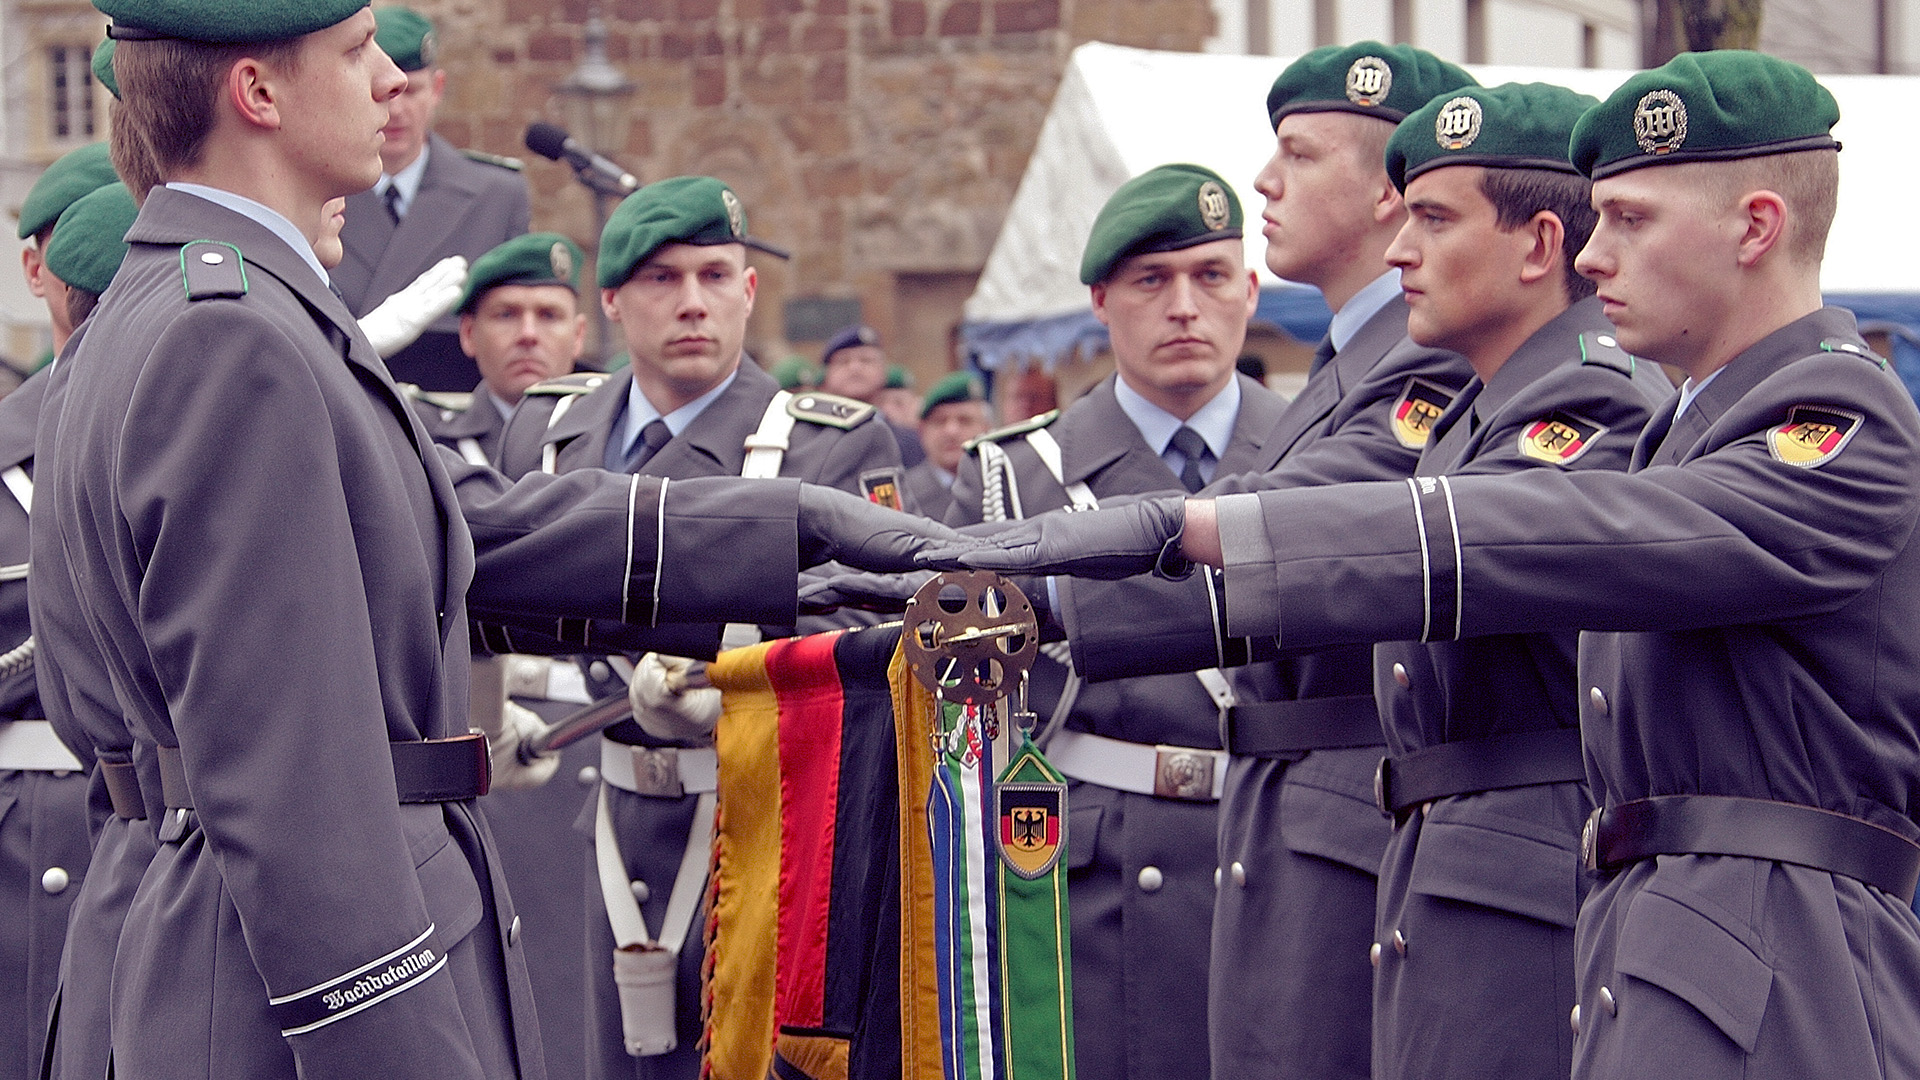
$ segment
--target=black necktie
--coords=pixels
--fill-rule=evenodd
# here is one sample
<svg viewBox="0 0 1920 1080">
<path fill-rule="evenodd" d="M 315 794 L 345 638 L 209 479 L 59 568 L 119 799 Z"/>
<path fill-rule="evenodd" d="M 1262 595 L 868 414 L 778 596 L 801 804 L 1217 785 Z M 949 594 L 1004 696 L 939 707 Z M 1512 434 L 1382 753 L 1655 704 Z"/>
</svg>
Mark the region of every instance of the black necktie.
<svg viewBox="0 0 1920 1080">
<path fill-rule="evenodd" d="M 1205 482 L 1201 469 L 1203 457 L 1207 456 L 1210 452 L 1203 438 L 1191 428 L 1183 425 L 1176 430 L 1171 439 L 1171 445 L 1183 455 L 1184 461 L 1180 474 L 1181 484 L 1190 492 L 1197 492 L 1204 486 Z"/>
<path fill-rule="evenodd" d="M 629 451 L 626 471 L 631 473 L 636 472 L 662 447 L 672 439 L 672 432 L 661 418 L 655 418 L 643 427 L 639 439 Z"/>
<path fill-rule="evenodd" d="M 400 208 L 400 194 L 397 188 L 397 184 L 390 184 L 383 196 L 385 206 L 390 217 L 396 226 L 400 223 L 402 216 Z"/>
<path fill-rule="evenodd" d="M 1334 358 L 1336 350 L 1329 331 L 1316 346 L 1310 368 L 1310 375 L 1316 373 Z"/>
</svg>

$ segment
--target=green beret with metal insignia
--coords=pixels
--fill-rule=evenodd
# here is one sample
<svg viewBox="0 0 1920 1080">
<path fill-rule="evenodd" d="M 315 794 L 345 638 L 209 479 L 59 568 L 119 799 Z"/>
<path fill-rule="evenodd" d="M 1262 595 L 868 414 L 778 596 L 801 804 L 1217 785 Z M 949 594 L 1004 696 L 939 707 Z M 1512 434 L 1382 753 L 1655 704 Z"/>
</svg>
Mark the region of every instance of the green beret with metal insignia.
<svg viewBox="0 0 1920 1080">
<path fill-rule="evenodd" d="M 1408 182 L 1428 170 L 1449 165 L 1475 165 L 1493 168 L 1533 168 L 1578 175 L 1568 157 L 1568 143 L 1578 119 L 1599 101 L 1558 85 L 1542 83 L 1511 83 L 1492 88 L 1466 87 L 1433 99 L 1403 121 L 1390 138 L 1386 153 L 1386 169 L 1395 187 L 1404 192 Z"/>
<path fill-rule="evenodd" d="M 924 400 L 919 417 L 924 420 L 930 416 L 934 409 L 942 405 L 984 400 L 984 392 L 979 379 L 969 372 L 954 372 L 942 378 L 931 387 Z"/>
<path fill-rule="evenodd" d="M 181 40 L 205 43 L 259 43 L 288 40 L 335 25 L 367 7 L 366 0 L 93 0 L 94 6 L 113 20 L 107 33 L 120 40 Z"/>
<path fill-rule="evenodd" d="M 73 203 L 59 217 L 45 254 L 47 269 L 65 283 L 97 294 L 105 292 L 119 268 L 129 247 L 125 239 L 137 216 L 138 208 L 125 184 L 116 182 L 96 189 Z"/>
<path fill-rule="evenodd" d="M 90 67 L 94 76 L 109 92 L 116 99 L 120 98 L 120 93 L 112 63 L 116 44 L 113 38 L 105 38 L 96 48 L 92 57 Z"/>
<path fill-rule="evenodd" d="M 65 210 L 84 195 L 119 180 L 111 162 L 107 143 L 99 142 L 79 147 L 53 162 L 33 185 L 19 211 L 19 238 L 25 239 L 54 224 Z"/>
<path fill-rule="evenodd" d="M 1388 45 L 1375 41 L 1365 41 L 1345 46 L 1326 46 L 1310 51 L 1289 65 L 1273 83 L 1266 101 L 1270 123 L 1277 129 L 1282 116 L 1296 112 L 1347 111 L 1396 123 L 1440 94 L 1478 83 L 1471 74 L 1427 51 L 1405 44 Z"/>
<path fill-rule="evenodd" d="M 626 197 L 609 218 L 601 236 L 597 279 L 602 288 L 619 288 L 632 274 L 635 268 L 658 248 L 671 242 L 705 246 L 739 243 L 785 258 L 788 253 L 748 235 L 745 211 L 737 195 L 719 179 L 701 176 L 681 176 L 654 182 Z"/>
<path fill-rule="evenodd" d="M 1107 201 L 1095 219 L 1081 262 L 1080 280 L 1089 286 L 1103 281 L 1122 260 L 1139 254 L 1177 250 L 1216 240 L 1242 237 L 1242 208 L 1233 190 L 1218 174 L 1197 164 L 1161 165 L 1124 183 Z"/>
<path fill-rule="evenodd" d="M 1595 180 L 1645 166 L 1683 162 L 1727 160 L 1814 149 L 1840 149 L 1828 132 L 1840 117 L 1835 97 L 1802 66 L 1761 53 L 1742 49 L 1680 54 L 1663 66 L 1631 76 L 1605 101 L 1584 115 L 1573 131 L 1570 157 L 1576 167 Z"/>
<path fill-rule="evenodd" d="M 506 285 L 555 285 L 577 291 L 580 267 L 584 259 L 583 252 L 572 240 L 558 233 L 542 232 L 521 235 L 494 248 L 474 260 L 457 311 L 462 314 L 471 312 L 490 288 Z"/>
<path fill-rule="evenodd" d="M 437 43 L 432 22 L 414 10 L 403 6 L 385 6 L 374 9 L 376 28 L 375 41 L 403 72 L 412 72 L 433 67 L 437 56 Z"/>
</svg>

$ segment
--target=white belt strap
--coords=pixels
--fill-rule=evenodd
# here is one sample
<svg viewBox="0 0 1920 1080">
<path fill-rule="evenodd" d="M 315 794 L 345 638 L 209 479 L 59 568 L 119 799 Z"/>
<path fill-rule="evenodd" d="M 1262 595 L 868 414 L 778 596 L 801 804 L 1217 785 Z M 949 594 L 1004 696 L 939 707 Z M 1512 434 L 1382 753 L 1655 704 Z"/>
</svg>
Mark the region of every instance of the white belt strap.
<svg viewBox="0 0 1920 1080">
<path fill-rule="evenodd" d="M 773 478 L 778 476 L 785 453 L 789 446 L 789 436 L 797 420 L 786 408 L 794 395 L 783 390 L 776 393 L 764 413 L 758 429 L 745 440 L 746 457 L 740 475 L 749 478 Z"/>
<path fill-rule="evenodd" d="M 470 437 L 463 437 L 458 439 L 456 445 L 463 459 L 470 464 L 483 467 L 489 467 L 490 463 L 477 439 Z"/>
<path fill-rule="evenodd" d="M 554 475 L 557 471 L 557 457 L 559 448 L 557 444 L 550 441 L 542 445 L 541 472 Z M 567 395 L 559 398 L 548 420 L 547 427 L 550 431 L 570 409 L 578 395 Z"/>
<path fill-rule="evenodd" d="M 0 771 L 76 772 L 83 770 L 83 765 L 60 740 L 47 720 L 0 722 Z"/>
<path fill-rule="evenodd" d="M 1167 745 L 1153 745 L 1127 742 L 1064 728 L 1055 733 L 1046 748 L 1047 759 L 1067 777 L 1122 791 L 1199 801 L 1218 801 L 1224 789 L 1228 758 L 1225 751 Z"/>
<path fill-rule="evenodd" d="M 717 791 L 717 754 L 712 747 L 674 747 L 652 748 L 622 743 L 602 738 L 601 777 L 608 783 L 623 790 L 638 794 L 659 797 L 678 797 L 684 794 L 709 793 Z"/>
<path fill-rule="evenodd" d="M 601 889 L 616 947 L 655 946 L 679 954 L 703 894 L 715 820 L 715 795 L 710 791 L 699 796 L 682 861 L 677 871 L 658 938 L 651 937 L 625 869 L 614 833 L 605 786 L 600 791 L 595 824 L 595 852 Z"/>
<path fill-rule="evenodd" d="M 1058 443 L 1045 428 L 1027 432 L 1025 438 L 1056 481 L 1065 491 L 1075 512 L 1098 509 L 1098 502 L 1088 486 L 1079 480 L 1069 484 L 1064 479 L 1062 451 Z"/>
<path fill-rule="evenodd" d="M 32 481 L 22 466 L 16 465 L 0 472 L 0 480 L 26 513 L 30 516 L 33 490 Z M 0 566 L 0 582 L 23 580 L 28 576 L 28 564 L 22 564 Z"/>
</svg>

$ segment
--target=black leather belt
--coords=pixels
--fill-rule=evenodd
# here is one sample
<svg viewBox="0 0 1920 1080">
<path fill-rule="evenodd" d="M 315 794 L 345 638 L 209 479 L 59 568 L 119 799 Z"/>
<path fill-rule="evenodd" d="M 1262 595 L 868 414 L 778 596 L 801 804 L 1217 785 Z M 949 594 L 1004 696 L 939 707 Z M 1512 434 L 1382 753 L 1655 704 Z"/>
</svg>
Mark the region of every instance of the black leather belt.
<svg viewBox="0 0 1920 1080">
<path fill-rule="evenodd" d="M 1805 805 L 1743 797 L 1678 795 L 1653 797 L 1595 810 L 1582 833 L 1582 855 L 1589 869 L 1612 871 L 1625 864 L 1663 854 L 1713 854 L 1785 862 L 1852 877 L 1907 902 L 1920 882 L 1920 845 L 1886 828 L 1858 818 Z"/>
<path fill-rule="evenodd" d="M 97 765 L 116 817 L 126 820 L 143 820 L 148 817 L 136 768 L 131 762 L 117 762 L 98 760 Z"/>
<path fill-rule="evenodd" d="M 1373 694 L 1366 694 L 1267 702 L 1252 702 L 1233 706 L 1228 710 L 1225 742 L 1228 753 L 1241 756 L 1290 757 L 1310 750 L 1380 746 L 1385 740 Z"/>
<path fill-rule="evenodd" d="M 389 743 L 400 804 L 467 800 L 486 794 L 490 786 L 490 759 L 486 737 L 477 732 L 449 738 Z M 180 750 L 176 747 L 160 746 L 158 752 L 164 802 L 169 809 L 192 809 L 194 805 L 187 786 Z"/>
<path fill-rule="evenodd" d="M 1416 805 L 1440 798 L 1515 787 L 1583 780 L 1586 773 L 1578 729 L 1569 728 L 1517 733 L 1442 743 L 1398 756 L 1382 757 L 1375 779 L 1375 804 L 1389 817 L 1400 817 Z"/>
</svg>

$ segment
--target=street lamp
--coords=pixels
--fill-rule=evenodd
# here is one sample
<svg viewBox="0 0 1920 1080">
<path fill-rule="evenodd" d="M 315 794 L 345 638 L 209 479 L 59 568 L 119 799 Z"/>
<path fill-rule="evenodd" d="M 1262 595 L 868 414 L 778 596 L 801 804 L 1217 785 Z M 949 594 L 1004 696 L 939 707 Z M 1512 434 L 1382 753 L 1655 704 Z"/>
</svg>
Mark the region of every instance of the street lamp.
<svg viewBox="0 0 1920 1080">
<path fill-rule="evenodd" d="M 582 133 L 593 150 L 614 146 L 624 132 L 624 106 L 638 86 L 607 57 L 608 30 L 597 3 L 590 3 L 583 31 L 583 56 L 581 62 L 556 89 L 566 100 L 569 126 Z M 594 329 L 595 358 L 603 362 L 610 356 L 607 323 L 598 300 L 587 304 Z M 592 188 L 594 230 L 591 244 L 597 262 L 599 237 L 605 225 L 613 196 L 599 187 Z"/>
</svg>

